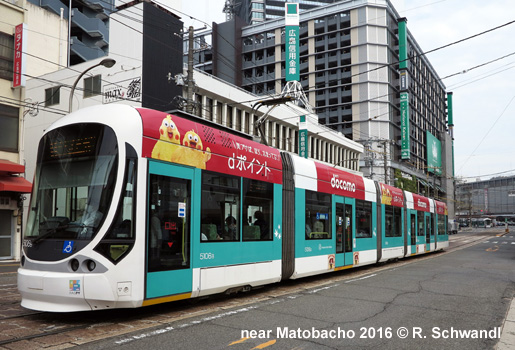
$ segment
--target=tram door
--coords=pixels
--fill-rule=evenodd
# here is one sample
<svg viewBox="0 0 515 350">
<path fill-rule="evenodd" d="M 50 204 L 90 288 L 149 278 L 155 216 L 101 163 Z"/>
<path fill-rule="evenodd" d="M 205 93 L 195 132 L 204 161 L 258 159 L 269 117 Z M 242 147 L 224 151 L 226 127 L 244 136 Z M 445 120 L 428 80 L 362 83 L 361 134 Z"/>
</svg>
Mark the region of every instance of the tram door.
<svg viewBox="0 0 515 350">
<path fill-rule="evenodd" d="M 336 239 L 336 267 L 347 266 L 351 266 L 355 263 L 353 253 L 354 221 L 354 199 L 346 198 L 336 198 L 335 217 Z M 357 260 L 356 264 L 360 262 Z"/>
<path fill-rule="evenodd" d="M 147 224 L 147 254 L 146 298 L 152 298 L 191 293 L 192 287 L 191 252 L 192 182 L 195 169 L 186 168 L 157 162 L 149 161 Z"/>
<path fill-rule="evenodd" d="M 414 212 L 410 213 L 410 219 L 411 239 L 411 254 L 416 254 L 417 236 L 417 230 L 416 213 L 412 213 Z"/>
<path fill-rule="evenodd" d="M 425 217 L 426 237 L 426 251 L 429 251 L 432 238 L 434 239 L 433 227 L 432 226 L 431 214 L 429 213 L 425 213 Z"/>
</svg>

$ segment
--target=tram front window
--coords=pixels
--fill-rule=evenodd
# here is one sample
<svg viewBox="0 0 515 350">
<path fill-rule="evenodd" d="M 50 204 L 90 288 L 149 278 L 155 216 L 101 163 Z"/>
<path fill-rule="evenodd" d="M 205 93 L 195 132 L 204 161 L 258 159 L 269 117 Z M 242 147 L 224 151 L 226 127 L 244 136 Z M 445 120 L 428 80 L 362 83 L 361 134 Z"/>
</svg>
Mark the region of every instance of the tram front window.
<svg viewBox="0 0 515 350">
<path fill-rule="evenodd" d="M 117 168 L 118 152 L 116 138 L 112 129 L 96 124 L 76 124 L 54 130 L 45 135 L 40 144 L 37 167 L 28 220 L 23 244 L 27 257 L 50 261 L 62 259 L 64 254 L 75 253 L 88 243 L 97 233 L 100 226 L 104 220 L 111 202 Z M 56 249 L 60 242 L 70 245 L 70 249 Z M 48 241 L 61 241 L 47 246 L 49 250 L 42 248 Z M 63 254 L 55 254 L 57 251 Z"/>
</svg>

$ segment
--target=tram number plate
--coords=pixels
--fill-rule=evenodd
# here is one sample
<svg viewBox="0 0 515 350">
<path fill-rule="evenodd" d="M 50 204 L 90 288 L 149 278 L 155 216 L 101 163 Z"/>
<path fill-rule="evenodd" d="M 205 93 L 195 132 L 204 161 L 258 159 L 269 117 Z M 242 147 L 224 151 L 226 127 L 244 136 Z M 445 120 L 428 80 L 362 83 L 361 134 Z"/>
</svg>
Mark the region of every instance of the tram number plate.
<svg viewBox="0 0 515 350">
<path fill-rule="evenodd" d="M 212 253 L 200 253 L 200 260 L 210 260 L 215 258 L 215 255 Z"/>
</svg>

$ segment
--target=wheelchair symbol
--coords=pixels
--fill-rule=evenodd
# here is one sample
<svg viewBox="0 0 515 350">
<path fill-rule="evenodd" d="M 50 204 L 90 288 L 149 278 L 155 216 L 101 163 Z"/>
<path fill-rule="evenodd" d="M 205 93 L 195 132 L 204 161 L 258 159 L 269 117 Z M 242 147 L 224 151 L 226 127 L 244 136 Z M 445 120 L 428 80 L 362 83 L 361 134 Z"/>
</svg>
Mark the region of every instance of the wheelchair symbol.
<svg viewBox="0 0 515 350">
<path fill-rule="evenodd" d="M 72 253 L 73 247 L 74 242 L 72 241 L 64 241 L 63 248 L 62 252 L 65 253 Z"/>
</svg>

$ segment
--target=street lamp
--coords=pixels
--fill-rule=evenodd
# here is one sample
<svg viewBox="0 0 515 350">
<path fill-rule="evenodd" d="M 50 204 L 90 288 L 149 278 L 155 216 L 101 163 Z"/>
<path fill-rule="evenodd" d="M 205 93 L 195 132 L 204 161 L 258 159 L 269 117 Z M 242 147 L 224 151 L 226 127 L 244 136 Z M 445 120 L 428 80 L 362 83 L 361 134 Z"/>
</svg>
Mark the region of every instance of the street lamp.
<svg viewBox="0 0 515 350">
<path fill-rule="evenodd" d="M 73 84 L 70 92 L 69 103 L 69 113 L 71 113 L 72 109 L 72 101 L 75 88 L 81 78 L 90 70 L 99 66 L 103 66 L 107 68 L 110 68 L 114 66 L 116 62 L 115 60 L 110 58 L 106 58 L 97 64 L 90 67 L 81 73 L 77 78 Z"/>
</svg>

